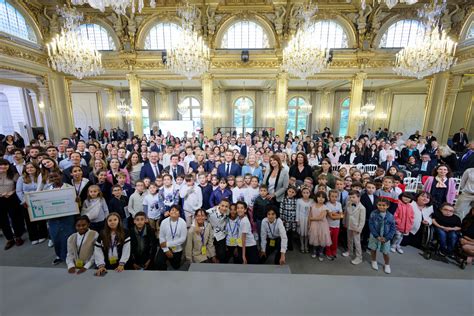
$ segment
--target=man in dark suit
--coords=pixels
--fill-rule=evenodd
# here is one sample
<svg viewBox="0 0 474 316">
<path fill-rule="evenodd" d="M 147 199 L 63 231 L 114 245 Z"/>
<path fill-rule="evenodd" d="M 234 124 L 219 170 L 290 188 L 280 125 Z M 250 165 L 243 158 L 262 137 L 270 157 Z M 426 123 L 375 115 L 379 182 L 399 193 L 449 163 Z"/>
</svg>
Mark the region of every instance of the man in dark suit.
<svg viewBox="0 0 474 316">
<path fill-rule="evenodd" d="M 233 152 L 229 150 L 225 152 L 225 162 L 219 165 L 217 171 L 217 176 L 220 178 L 225 178 L 229 176 L 230 175 L 237 176 L 241 175 L 241 167 L 237 164 L 233 162 L 233 156 L 234 158 Z"/>
<path fill-rule="evenodd" d="M 439 146 L 438 142 L 435 140 L 433 140 L 430 147 L 426 146 L 425 150 L 421 153 L 424 154 L 426 153 L 430 155 L 432 161 L 437 159 L 437 155 L 436 154 L 438 150 Z"/>
<path fill-rule="evenodd" d="M 178 165 L 179 160 L 179 156 L 175 154 L 172 154 L 170 158 L 170 165 L 165 168 L 164 171 L 172 176 L 173 181 L 176 181 L 177 176 L 186 174 L 184 168 L 180 165 Z"/>
<path fill-rule="evenodd" d="M 415 177 L 419 175 L 425 176 L 429 175 L 428 176 L 432 175 L 432 172 L 436 165 L 436 159 L 432 159 L 429 153 L 426 153 L 422 154 L 420 166 L 420 170 L 418 174 L 412 174 L 412 177 Z"/>
<path fill-rule="evenodd" d="M 154 143 L 151 147 L 150 149 L 151 151 L 160 152 L 165 152 L 165 150 L 166 146 L 162 144 L 162 140 L 161 137 L 156 137 Z"/>
<path fill-rule="evenodd" d="M 469 143 L 467 135 L 464 128 L 461 128 L 459 132 L 454 134 L 452 139 L 453 143 L 453 149 L 457 152 L 463 152 L 465 148 L 468 144 Z"/>
<path fill-rule="evenodd" d="M 387 154 L 387 160 L 381 163 L 381 168 L 382 168 L 386 171 L 387 171 L 393 166 L 399 169 L 399 165 L 394 159 L 394 157 L 392 153 L 388 153 L 390 154 Z"/>
<path fill-rule="evenodd" d="M 468 150 L 464 153 L 463 154 L 459 160 L 460 174 L 462 174 L 465 170 L 470 168 L 474 168 L 474 141 L 471 141 L 468 145 Z"/>
<path fill-rule="evenodd" d="M 149 155 L 149 161 L 144 164 L 141 169 L 140 175 L 140 179 L 144 179 L 146 177 L 150 178 L 150 180 L 154 182 L 155 181 L 157 176 L 163 173 L 163 167 L 162 165 L 158 163 L 158 153 L 156 152 L 151 152 Z"/>
<path fill-rule="evenodd" d="M 245 157 L 247 157 L 249 150 L 249 149 L 252 145 L 251 137 L 249 136 L 248 135 L 245 139 L 245 143 L 241 146 L 240 150 L 240 154 L 244 156 Z"/>
<path fill-rule="evenodd" d="M 428 131 L 426 136 L 425 139 L 427 143 L 426 146 L 427 149 L 430 149 L 432 146 L 432 142 L 437 140 L 438 139 L 434 136 L 433 135 L 433 131 Z"/>
<path fill-rule="evenodd" d="M 91 154 L 87 151 L 86 150 L 86 145 L 85 141 L 81 140 L 77 141 L 76 152 L 78 152 L 85 161 L 88 166 L 89 164 L 89 163 L 91 159 Z"/>
<path fill-rule="evenodd" d="M 71 166 L 63 170 L 63 182 L 66 183 L 71 184 L 72 178 L 72 168 L 76 166 L 80 166 L 83 172 L 83 178 L 88 178 L 89 176 L 89 168 L 86 166 L 81 166 L 81 161 L 82 157 L 80 153 L 76 152 L 72 152 L 70 156 Z"/>
</svg>

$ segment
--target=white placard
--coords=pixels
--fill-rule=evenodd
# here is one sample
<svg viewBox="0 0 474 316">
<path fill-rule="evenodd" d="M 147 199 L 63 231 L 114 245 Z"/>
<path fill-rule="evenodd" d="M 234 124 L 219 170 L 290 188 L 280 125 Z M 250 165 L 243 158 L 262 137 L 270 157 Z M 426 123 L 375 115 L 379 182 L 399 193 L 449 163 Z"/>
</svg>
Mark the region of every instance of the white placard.
<svg viewBox="0 0 474 316">
<path fill-rule="evenodd" d="M 46 191 L 30 192 L 25 193 L 25 199 L 27 203 L 29 215 L 32 222 L 42 220 L 80 214 L 79 213 L 79 209 L 76 201 L 76 193 L 74 187 L 68 187 L 68 188 L 49 190 Z"/>
<path fill-rule="evenodd" d="M 180 121 L 159 121 L 159 128 L 161 129 L 163 136 L 166 136 L 168 131 L 169 132 L 175 137 L 180 137 L 180 138 L 184 136 L 184 132 L 187 131 L 188 133 L 188 137 L 190 137 L 192 132 L 194 131 L 194 122 L 191 120 L 182 120 Z"/>
</svg>

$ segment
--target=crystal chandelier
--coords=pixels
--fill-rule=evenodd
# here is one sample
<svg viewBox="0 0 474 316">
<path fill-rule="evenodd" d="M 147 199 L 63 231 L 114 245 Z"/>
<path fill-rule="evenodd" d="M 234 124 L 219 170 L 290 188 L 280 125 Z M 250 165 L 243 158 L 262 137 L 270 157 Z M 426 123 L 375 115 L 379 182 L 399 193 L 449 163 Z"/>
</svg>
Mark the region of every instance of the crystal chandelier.
<svg viewBox="0 0 474 316">
<path fill-rule="evenodd" d="M 132 107 L 128 104 L 127 104 L 125 99 L 122 95 L 122 87 L 121 85 L 120 94 L 120 102 L 121 103 L 117 104 L 117 110 L 122 116 L 127 117 L 131 116 L 132 112 Z"/>
<path fill-rule="evenodd" d="M 175 45 L 166 53 L 168 55 L 166 64 L 170 71 L 183 76 L 190 80 L 194 77 L 198 77 L 200 76 L 209 70 L 210 62 L 210 51 L 204 40 L 193 28 L 194 22 L 198 15 L 196 7 L 187 3 L 186 5 L 177 9 L 178 14 L 182 20 L 182 28 L 183 30 Z"/>
<path fill-rule="evenodd" d="M 307 114 L 310 114 L 312 111 L 312 105 L 304 99 L 303 100 L 303 104 L 299 106 L 299 110 Z M 306 91 L 307 95 L 309 95 L 308 91 L 308 87 L 309 83 L 307 80 L 306 85 Z"/>
<path fill-rule="evenodd" d="M 188 101 L 185 97 L 184 99 L 184 93 L 183 82 L 181 82 L 181 89 L 182 99 L 180 103 L 178 104 L 177 109 L 178 113 L 182 116 L 188 112 L 190 108 L 189 99 Z"/>
<path fill-rule="evenodd" d="M 50 67 L 56 71 L 72 75 L 80 79 L 90 76 L 95 76 L 103 72 L 102 66 L 101 55 L 98 51 L 93 48 L 89 41 L 81 36 L 78 27 L 83 18 L 82 14 L 77 13 L 74 9 L 63 8 L 56 11 L 63 17 L 64 24 L 60 34 L 58 34 L 46 45 L 49 58 L 48 60 Z"/>
<path fill-rule="evenodd" d="M 118 14 L 125 15 L 128 7 L 131 7 L 132 13 L 135 13 L 137 8 L 140 13 L 144 7 L 144 0 L 71 0 L 73 5 L 78 5 L 89 4 L 93 8 L 97 9 L 104 13 L 106 7 L 110 7 Z M 150 7 L 156 8 L 156 0 L 150 0 Z"/>
<path fill-rule="evenodd" d="M 244 95 L 236 106 L 239 111 L 242 115 L 246 115 L 246 113 L 250 111 L 251 107 L 251 103 L 249 99 L 245 96 L 245 80 L 243 83 L 244 87 L 243 92 Z"/>
<path fill-rule="evenodd" d="M 312 37 L 310 30 L 310 21 L 317 9 L 317 7 L 310 4 L 303 7 L 299 14 L 304 20 L 301 27 L 297 31 L 295 36 L 289 41 L 287 46 L 283 51 L 283 59 L 282 68 L 290 74 L 303 79 L 320 72 L 328 66 L 328 59 L 329 55 L 326 50 L 322 49 L 318 43 Z"/>
<path fill-rule="evenodd" d="M 396 55 L 396 66 L 394 70 L 398 75 L 413 77 L 420 79 L 424 77 L 450 69 L 456 62 L 455 54 L 457 43 L 451 39 L 441 27 L 440 22 L 440 17 L 446 6 L 445 0 L 439 6 L 436 1 L 431 5 L 425 5 L 424 9 L 419 10 L 419 16 L 424 19 L 424 23 L 426 28 L 425 34 L 421 40 L 400 50 Z"/>
</svg>

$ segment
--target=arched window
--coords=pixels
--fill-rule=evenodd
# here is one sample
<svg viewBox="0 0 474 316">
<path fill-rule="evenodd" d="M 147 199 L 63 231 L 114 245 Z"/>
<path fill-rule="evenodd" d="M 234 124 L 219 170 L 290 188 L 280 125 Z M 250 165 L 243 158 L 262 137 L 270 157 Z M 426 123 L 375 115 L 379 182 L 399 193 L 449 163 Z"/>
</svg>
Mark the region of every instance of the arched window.
<svg viewBox="0 0 474 316">
<path fill-rule="evenodd" d="M 474 37 L 474 21 L 473 21 L 470 26 L 465 38 L 466 40 L 471 39 L 473 39 Z"/>
<path fill-rule="evenodd" d="M 87 39 L 93 45 L 96 50 L 110 51 L 116 49 L 115 44 L 112 38 L 106 29 L 100 25 L 96 24 L 82 24 L 79 28 L 82 37 Z"/>
<path fill-rule="evenodd" d="M 312 33 L 312 38 L 319 43 L 320 47 L 324 49 L 329 48 L 348 48 L 348 38 L 346 33 L 344 29 L 340 24 L 333 20 L 322 20 L 314 23 L 309 27 L 309 32 Z"/>
<path fill-rule="evenodd" d="M 145 39 L 144 50 L 161 50 L 170 49 L 173 45 L 179 38 L 182 31 L 181 27 L 174 23 L 158 23 L 150 29 Z"/>
<path fill-rule="evenodd" d="M 253 100 L 247 97 L 240 97 L 235 100 L 234 104 L 233 125 L 235 127 L 238 134 L 242 133 L 244 134 L 247 132 L 252 132 L 254 128 L 254 104 Z M 243 113 L 239 110 L 239 107 L 244 100 L 250 104 L 250 108 L 247 112 Z"/>
<path fill-rule="evenodd" d="M 143 130 L 143 134 L 148 135 L 150 135 L 150 123 L 149 106 L 148 101 L 144 98 L 143 97 L 141 101 L 142 105 L 142 120 Z"/>
<path fill-rule="evenodd" d="M 421 22 L 416 20 L 401 20 L 391 25 L 388 29 L 383 35 L 379 45 L 380 48 L 401 48 L 414 45 L 417 41 L 423 37 L 425 32 L 425 28 Z"/>
<path fill-rule="evenodd" d="M 5 0 L 0 0 L 0 31 L 31 42 L 37 43 L 37 39 L 35 34 L 32 28 L 26 21 L 24 17 L 18 10 Z"/>
<path fill-rule="evenodd" d="M 10 108 L 7 96 L 3 93 L 0 93 L 0 110 L 2 114 L 0 117 L 0 133 L 7 135 L 9 134 L 13 134 L 14 130 L 14 126 L 10 111 Z"/>
<path fill-rule="evenodd" d="M 341 104 L 340 124 L 339 127 L 339 136 L 341 137 L 346 136 L 348 128 L 349 123 L 350 105 L 350 99 L 346 98 Z"/>
<path fill-rule="evenodd" d="M 226 31 L 222 39 L 221 48 L 234 49 L 260 49 L 269 48 L 269 43 L 268 36 L 262 26 L 255 22 L 251 21 L 239 21 L 230 26 Z"/>
<path fill-rule="evenodd" d="M 201 106 L 199 100 L 194 97 L 187 97 L 182 101 L 189 105 L 189 109 L 182 115 L 181 116 L 181 120 L 193 120 L 194 130 L 201 128 Z"/>
<path fill-rule="evenodd" d="M 302 129 L 307 129 L 307 125 L 308 113 L 299 109 L 301 106 L 305 105 L 306 101 L 302 97 L 298 96 L 290 99 L 288 105 L 288 113 L 287 132 L 291 131 L 294 135 L 298 135 L 298 132 Z"/>
</svg>

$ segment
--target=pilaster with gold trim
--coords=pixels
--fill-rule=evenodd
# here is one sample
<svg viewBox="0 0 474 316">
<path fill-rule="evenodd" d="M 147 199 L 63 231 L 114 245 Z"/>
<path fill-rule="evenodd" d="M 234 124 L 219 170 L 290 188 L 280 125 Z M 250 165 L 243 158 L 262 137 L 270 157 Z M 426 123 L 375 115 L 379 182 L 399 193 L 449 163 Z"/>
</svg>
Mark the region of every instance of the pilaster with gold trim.
<svg viewBox="0 0 474 316">
<path fill-rule="evenodd" d="M 207 73 L 202 76 L 202 98 L 203 102 L 202 107 L 202 113 L 205 115 L 202 118 L 204 130 L 204 135 L 211 137 L 213 133 L 213 79 L 212 75 Z"/>
<path fill-rule="evenodd" d="M 351 136 L 356 136 L 358 130 L 358 126 L 360 109 L 362 105 L 362 101 L 364 81 L 367 77 L 367 73 L 361 72 L 355 75 L 352 80 L 351 92 L 350 99 L 350 108 L 348 129 L 347 134 Z"/>
<path fill-rule="evenodd" d="M 426 132 L 432 130 L 435 136 L 441 137 L 444 128 L 443 126 L 445 119 L 446 108 L 445 107 L 446 96 L 448 92 L 448 87 L 450 79 L 450 75 L 447 71 L 443 73 L 435 74 L 428 83 L 428 93 L 425 106 L 426 108 L 423 129 L 423 134 L 426 134 Z"/>
<path fill-rule="evenodd" d="M 288 79 L 289 77 L 287 73 L 281 72 L 283 73 L 278 74 L 277 78 L 276 87 L 276 102 L 275 113 L 277 118 L 275 123 L 276 135 L 283 137 L 286 133 L 286 129 L 288 118 L 283 114 L 287 114 L 288 110 L 287 109 L 288 83 Z"/>
<path fill-rule="evenodd" d="M 127 74 L 127 79 L 129 83 L 130 95 L 131 102 L 132 108 L 132 129 L 135 135 L 142 135 L 143 133 L 142 109 L 141 102 L 141 93 L 140 80 L 136 74 L 132 73 L 133 74 Z"/>
</svg>

